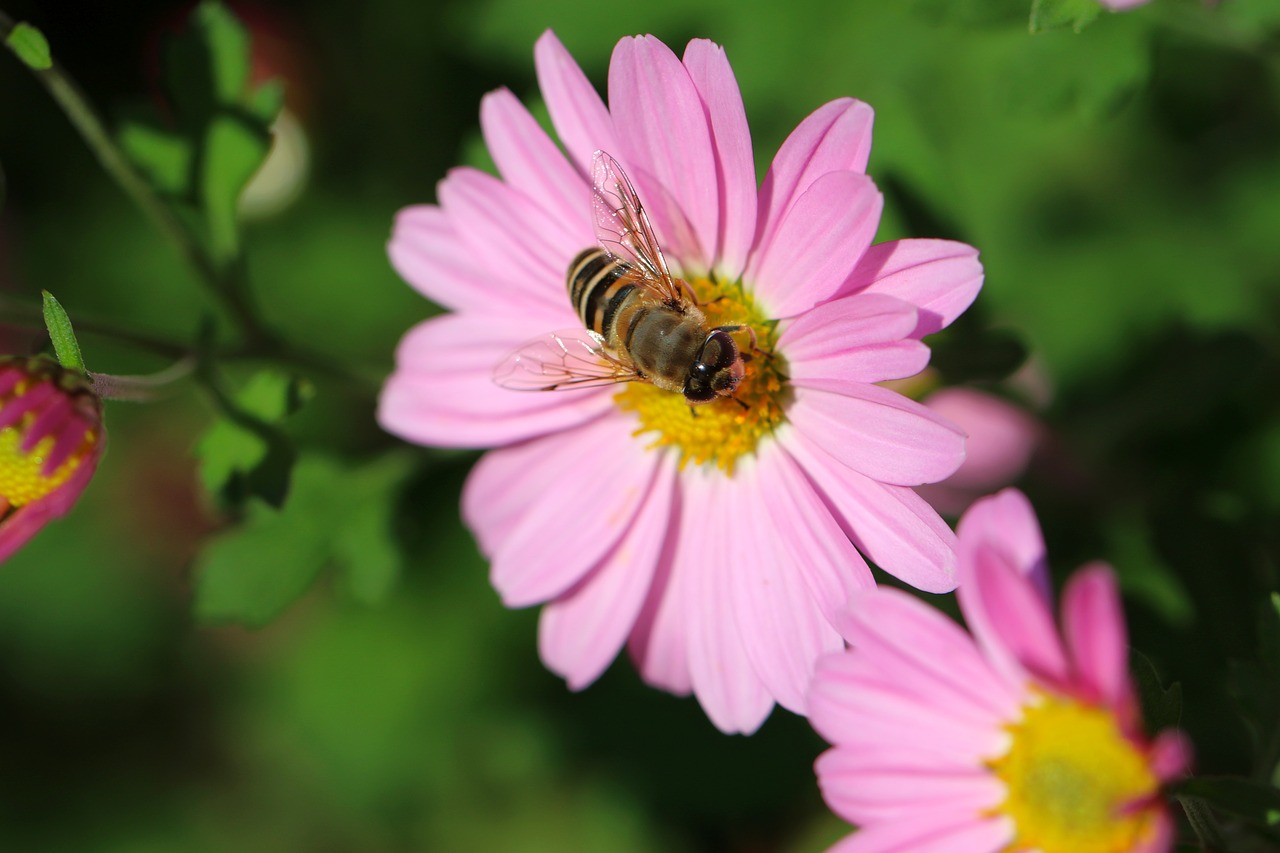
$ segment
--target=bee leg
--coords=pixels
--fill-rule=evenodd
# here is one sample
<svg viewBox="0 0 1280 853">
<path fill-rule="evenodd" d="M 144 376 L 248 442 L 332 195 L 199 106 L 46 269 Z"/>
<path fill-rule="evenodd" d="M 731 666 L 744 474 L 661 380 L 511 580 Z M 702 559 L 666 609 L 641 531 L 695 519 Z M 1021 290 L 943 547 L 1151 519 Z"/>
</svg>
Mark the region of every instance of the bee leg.
<svg viewBox="0 0 1280 853">
<path fill-rule="evenodd" d="M 691 415 L 691 417 L 696 418 L 698 417 L 698 413 L 696 407 L 690 403 L 689 408 Z"/>
<path fill-rule="evenodd" d="M 730 396 L 729 398 L 742 407 L 743 411 L 747 411 L 750 409 L 750 405 L 743 401 L 735 397 Z"/>
</svg>

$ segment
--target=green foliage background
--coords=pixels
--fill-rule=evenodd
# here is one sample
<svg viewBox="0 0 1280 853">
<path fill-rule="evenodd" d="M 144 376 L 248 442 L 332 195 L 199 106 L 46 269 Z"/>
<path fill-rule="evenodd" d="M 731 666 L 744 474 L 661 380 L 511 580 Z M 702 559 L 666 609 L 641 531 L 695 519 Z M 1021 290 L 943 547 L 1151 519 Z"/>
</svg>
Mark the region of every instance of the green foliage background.
<svg viewBox="0 0 1280 853">
<path fill-rule="evenodd" d="M 821 805 L 810 764 L 823 746 L 804 721 L 780 710 L 752 739 L 720 736 L 693 703 L 645 689 L 625 662 L 584 693 L 572 695 L 536 661 L 536 612 L 502 610 L 456 507 L 471 455 L 402 447 L 373 424 L 374 395 L 401 333 L 433 310 L 390 271 L 383 248 L 396 209 L 434 199 L 434 185 L 456 162 L 484 162 L 476 121 L 481 94 L 501 84 L 535 102 L 532 43 L 550 26 L 600 86 L 616 39 L 650 31 L 678 50 L 691 36 L 725 44 L 746 99 L 760 170 L 795 123 L 831 97 L 858 96 L 878 112 L 870 170 L 888 200 L 880 238 L 941 235 L 980 247 L 988 283 L 955 349 L 1008 332 L 1022 341 L 1053 392 L 1041 414 L 1054 439 L 1022 484 L 1040 510 L 1058 577 L 1089 558 L 1110 560 L 1122 576 L 1134 644 L 1163 683 L 1181 683 L 1181 720 L 1197 743 L 1199 771 L 1271 782 L 1278 758 L 1275 610 L 1269 609 L 1280 552 L 1280 7 L 1271 0 L 1160 0 L 1121 16 L 1078 3 L 1039 5 L 1039 24 L 1066 24 L 1031 35 L 1026 0 L 909 0 L 900 3 L 733 0 L 598 4 L 581 0 L 316 3 L 235 5 L 309 135 L 314 166 L 303 196 L 283 213 L 238 231 L 227 192 L 245 161 L 203 152 L 217 173 L 185 214 L 236 279 L 249 282 L 266 326 L 373 381 L 355 383 L 305 369 L 306 383 L 247 359 L 228 369 L 227 385 L 253 418 L 233 424 L 188 383 L 157 403 L 109 405 L 110 451 L 77 511 L 0 568 L 0 849 L 143 851 L 657 850 L 818 851 L 846 831 Z M 106 177 L 48 96 L 11 55 L 0 64 L 0 297 L 37 306 L 41 289 L 53 291 L 77 324 L 89 368 L 116 374 L 155 372 L 168 362 L 92 329 L 109 325 L 188 342 L 231 326 L 172 249 Z M 26 0 L 4 10 L 35 25 L 131 148 L 154 154 L 150 176 L 163 191 L 191 165 L 164 134 L 192 117 L 161 97 L 162 33 L 183 20 L 189 8 L 156 0 L 115 5 Z M 0 348 L 23 352 L 39 341 L 0 315 Z M 251 116 L 271 112 L 277 89 L 231 105 Z M 249 148 L 256 144 L 249 120 L 219 126 Z M 279 477 L 295 462 L 287 501 Z"/>
</svg>

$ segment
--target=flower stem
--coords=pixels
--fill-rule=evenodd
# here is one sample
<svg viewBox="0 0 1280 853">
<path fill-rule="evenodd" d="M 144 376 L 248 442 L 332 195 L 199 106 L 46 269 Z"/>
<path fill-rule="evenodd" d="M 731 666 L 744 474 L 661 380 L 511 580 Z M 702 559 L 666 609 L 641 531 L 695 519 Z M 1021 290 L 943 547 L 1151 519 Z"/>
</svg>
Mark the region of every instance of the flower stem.
<svg viewBox="0 0 1280 853">
<path fill-rule="evenodd" d="M 271 340 L 274 336 L 264 328 L 251 307 L 240 284 L 239 263 L 227 264 L 225 272 L 212 262 L 195 237 L 128 160 L 80 88 L 54 59 L 47 68 L 28 67 L 61 108 L 105 170 L 174 246 L 195 275 L 227 309 L 250 340 L 260 341 Z M 12 19 L 0 10 L 0 38 L 6 41 L 16 25 Z"/>
</svg>

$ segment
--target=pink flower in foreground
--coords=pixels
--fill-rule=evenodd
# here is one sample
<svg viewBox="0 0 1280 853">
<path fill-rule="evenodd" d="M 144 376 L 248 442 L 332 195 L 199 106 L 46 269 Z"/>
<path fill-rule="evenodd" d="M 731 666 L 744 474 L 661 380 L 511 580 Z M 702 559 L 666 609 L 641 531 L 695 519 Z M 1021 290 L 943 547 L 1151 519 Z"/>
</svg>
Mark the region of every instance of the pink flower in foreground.
<svg viewBox="0 0 1280 853">
<path fill-rule="evenodd" d="M 1043 428 L 1035 418 L 1025 410 L 996 396 L 970 388 L 948 387 L 937 391 L 922 400 L 927 407 L 959 426 L 966 433 L 966 458 L 958 470 L 943 482 L 921 486 L 918 493 L 940 512 L 957 516 L 976 500 L 1016 481 L 1026 469 L 1042 437 Z"/>
<path fill-rule="evenodd" d="M 455 168 L 438 187 L 439 204 L 407 208 L 399 214 L 388 250 L 406 281 L 452 311 L 408 332 L 380 400 L 379 420 L 388 431 L 427 445 L 498 448 L 479 461 L 463 494 L 463 515 L 492 565 L 492 581 L 509 607 L 543 604 L 539 646 L 544 662 L 577 690 L 594 681 L 625 644 L 647 682 L 679 694 L 694 692 L 715 724 L 725 731 L 754 731 L 777 702 L 802 714 L 814 660 L 843 643 L 830 620 L 854 591 L 874 585 L 862 553 L 907 582 L 934 592 L 954 588 L 954 535 L 911 487 L 947 477 L 963 459 L 963 435 L 924 407 L 873 383 L 916 374 L 929 359 L 920 338 L 947 325 L 974 299 L 983 275 L 973 247 L 941 240 L 904 240 L 872 246 L 883 199 L 866 173 L 872 110 L 852 98 L 831 102 L 810 115 L 784 143 L 760 188 L 741 96 L 722 47 L 695 39 L 680 59 L 654 37 L 624 38 L 613 51 L 607 107 L 564 48 L 548 31 L 534 53 L 542 94 L 567 157 L 508 90 L 492 91 L 481 103 L 481 127 L 501 177 Z M 559 330 L 583 328 L 565 289 L 570 260 L 597 243 L 590 178 L 597 149 L 614 156 L 636 187 L 674 274 L 688 282 L 713 325 L 750 325 L 758 347 L 734 396 L 691 408 L 682 395 L 641 383 L 543 393 L 512 391 L 493 382 L 494 368 L 522 344 Z"/>
<path fill-rule="evenodd" d="M 0 562 L 8 558 L 48 522 L 67 513 L 93 475 L 105 444 L 100 401 L 83 374 L 67 370 L 45 358 L 0 357 Z"/>
<path fill-rule="evenodd" d="M 937 610 L 898 590 L 874 590 L 854 598 L 841 630 L 854 648 L 822 658 L 812 687 L 810 719 L 816 730 L 835 746 L 817 760 L 816 769 L 824 797 L 834 812 L 862 828 L 832 849 L 847 853 L 927 852 L 1154 853 L 1172 848 L 1172 822 L 1158 791 L 1162 783 L 1186 770 L 1191 747 L 1176 731 L 1145 739 L 1127 664 L 1126 628 L 1113 573 L 1102 563 L 1083 567 L 1065 587 L 1059 628 L 1053 618 L 1042 537 L 1030 505 L 1021 493 L 1010 489 L 974 504 L 958 526 L 959 602 L 973 637 Z"/>
</svg>

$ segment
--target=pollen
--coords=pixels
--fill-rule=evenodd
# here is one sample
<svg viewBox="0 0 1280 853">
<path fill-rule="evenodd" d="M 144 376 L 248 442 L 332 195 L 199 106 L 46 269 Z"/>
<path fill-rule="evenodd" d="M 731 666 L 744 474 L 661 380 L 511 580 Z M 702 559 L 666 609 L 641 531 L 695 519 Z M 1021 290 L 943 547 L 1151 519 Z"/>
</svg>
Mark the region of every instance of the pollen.
<svg viewBox="0 0 1280 853">
<path fill-rule="evenodd" d="M 731 333 L 745 359 L 745 373 L 733 395 L 693 407 L 681 395 L 644 383 L 632 383 L 614 396 L 620 410 L 636 413 L 639 423 L 634 435 L 650 439 L 650 448 L 672 447 L 680 453 L 680 466 L 712 463 L 731 476 L 740 457 L 753 454 L 761 441 L 771 435 L 784 421 L 789 390 L 783 360 L 776 350 L 776 322 L 765 317 L 739 282 L 725 283 L 712 278 L 690 280 L 709 329 L 727 325 L 744 327 Z"/>
<path fill-rule="evenodd" d="M 1007 799 L 997 810 L 1013 820 L 1017 835 L 1009 850 L 1037 849 L 1046 853 L 1121 853 L 1137 848 L 1153 831 L 1154 800 L 1159 784 L 1140 748 L 1122 733 L 1111 711 L 1069 699 L 1040 695 L 1040 700 L 1024 709 L 1024 717 L 1010 728 L 1013 743 L 1006 754 L 992 763 L 992 770 L 1007 785 Z"/>
</svg>

